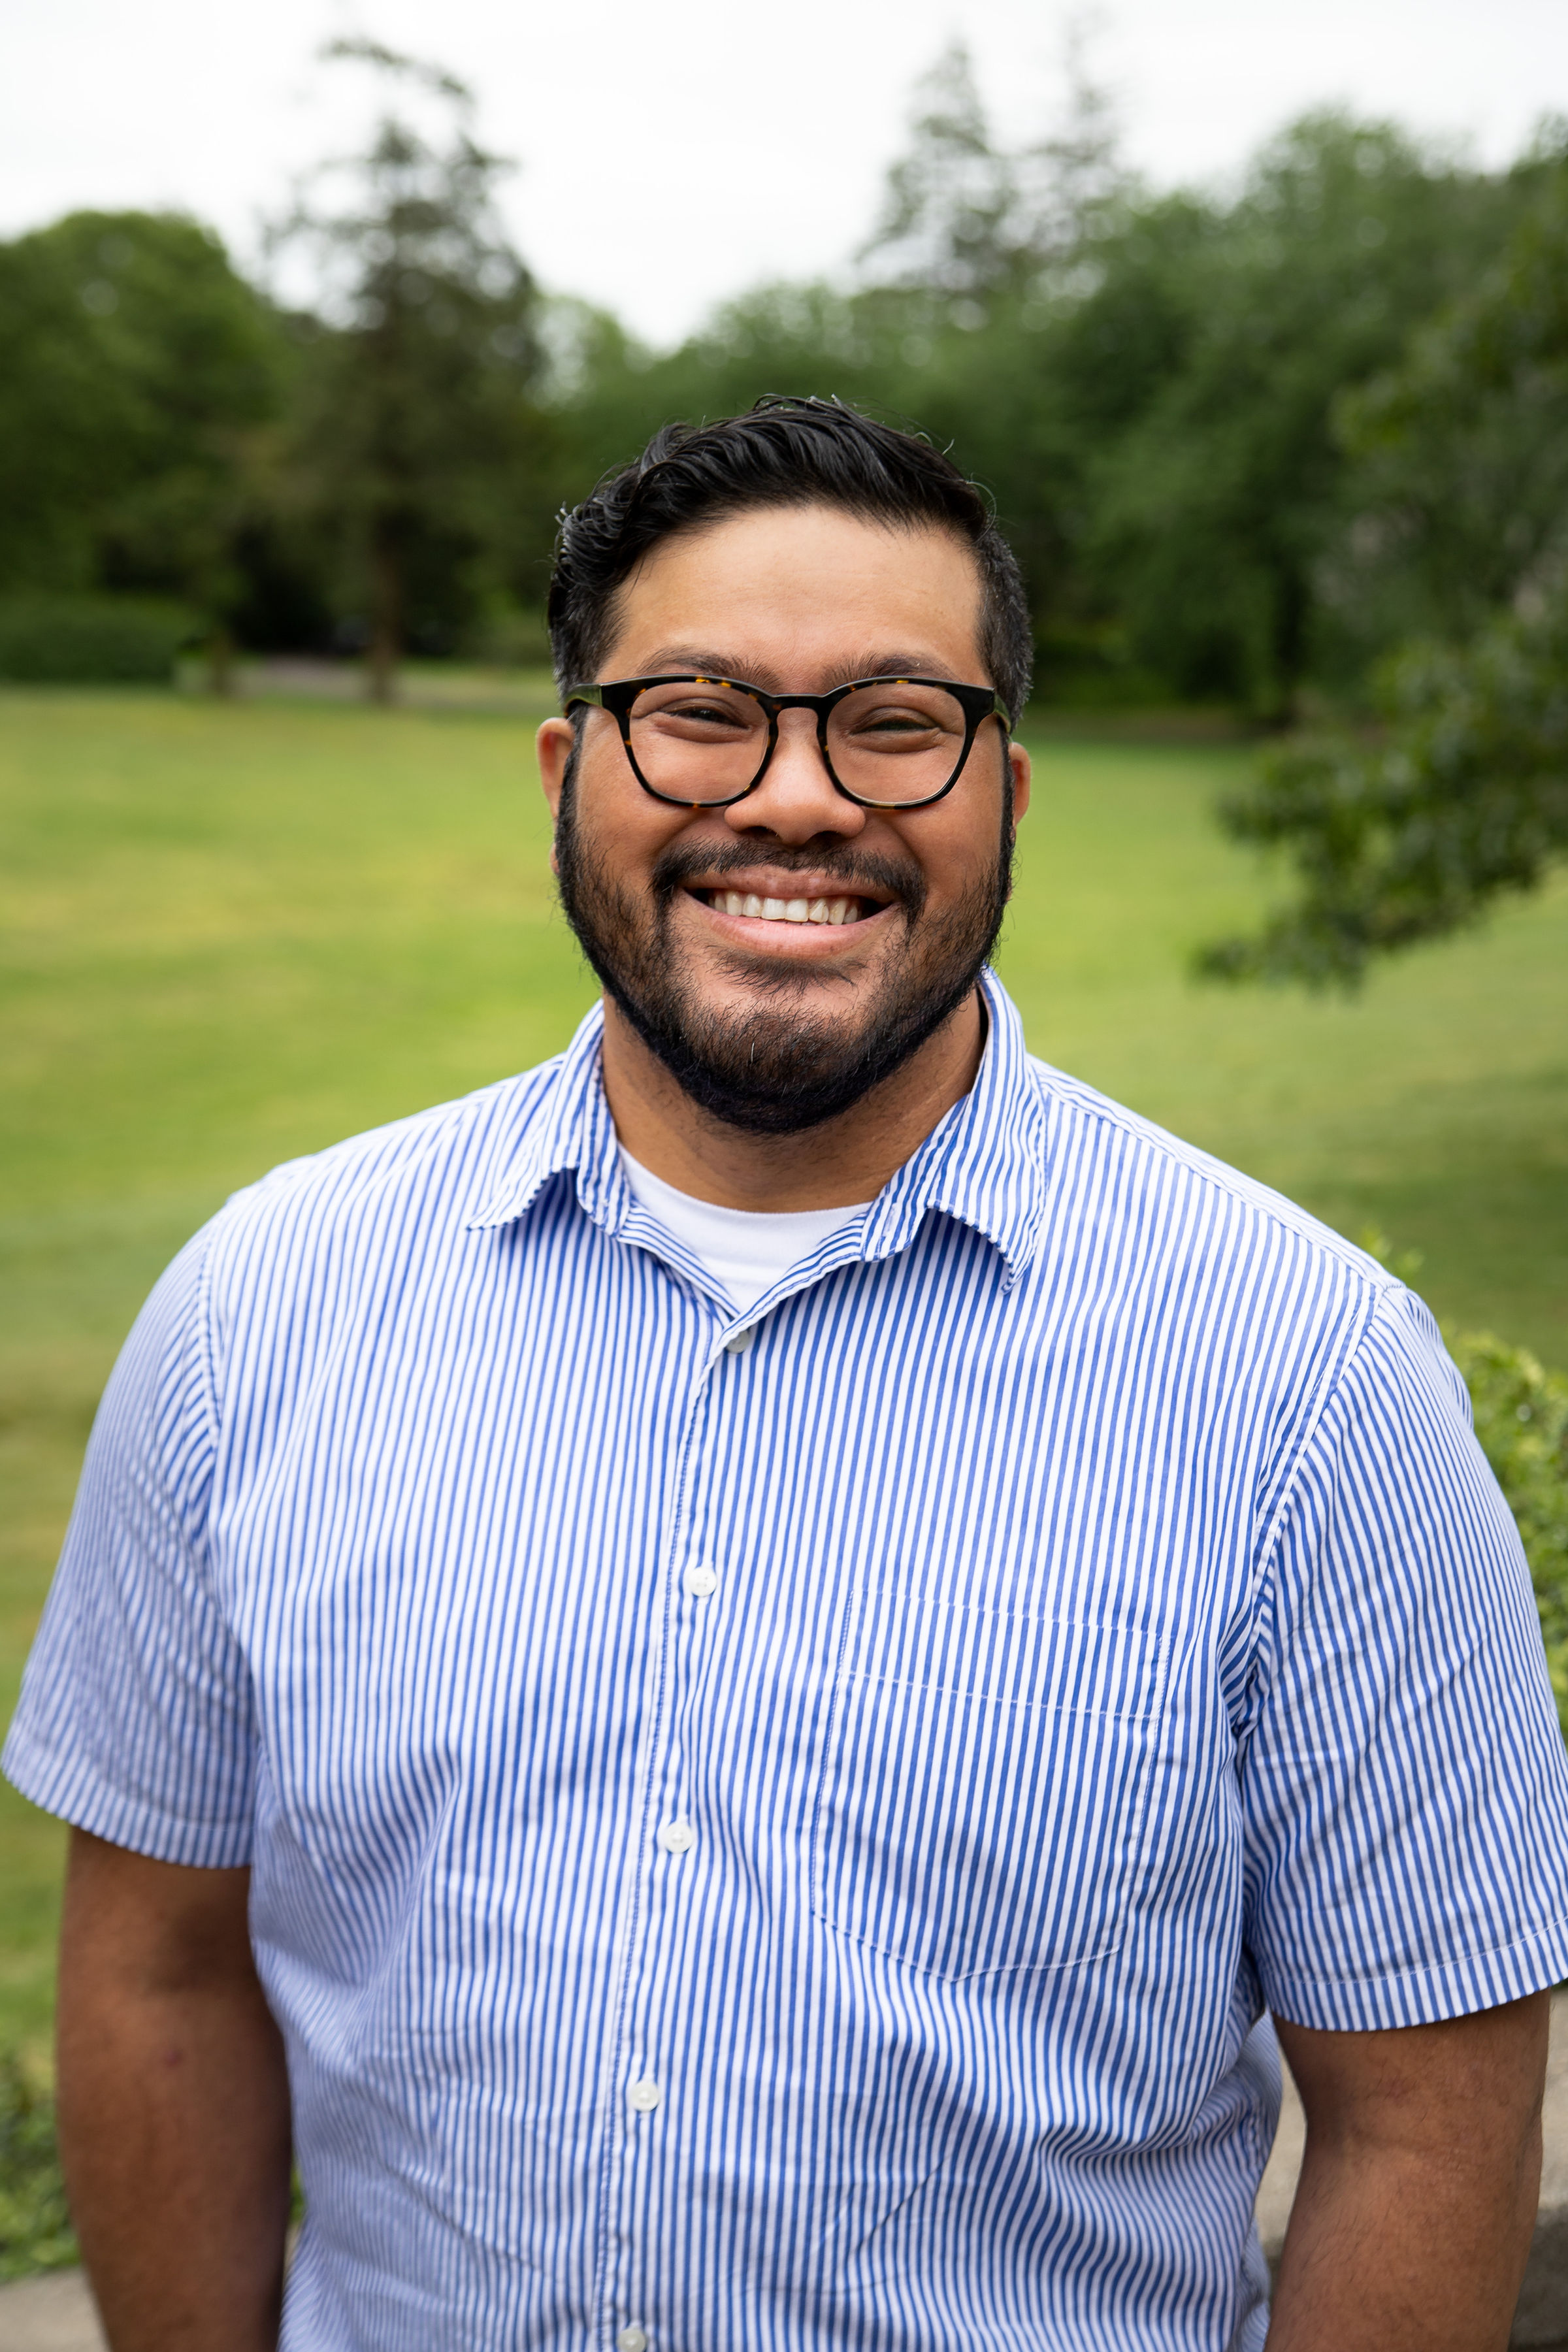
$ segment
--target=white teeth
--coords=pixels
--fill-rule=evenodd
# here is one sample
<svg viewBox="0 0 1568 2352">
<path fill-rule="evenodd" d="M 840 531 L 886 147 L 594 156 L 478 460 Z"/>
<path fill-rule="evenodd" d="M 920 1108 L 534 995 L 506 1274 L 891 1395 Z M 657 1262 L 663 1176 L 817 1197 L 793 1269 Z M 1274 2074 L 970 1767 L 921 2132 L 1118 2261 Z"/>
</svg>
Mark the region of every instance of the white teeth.
<svg viewBox="0 0 1568 2352">
<path fill-rule="evenodd" d="M 839 926 L 858 919 L 859 901 L 847 898 L 805 899 L 801 898 L 785 900 L 731 890 L 720 890 L 710 894 L 715 908 L 727 914 L 755 919 Z"/>
</svg>

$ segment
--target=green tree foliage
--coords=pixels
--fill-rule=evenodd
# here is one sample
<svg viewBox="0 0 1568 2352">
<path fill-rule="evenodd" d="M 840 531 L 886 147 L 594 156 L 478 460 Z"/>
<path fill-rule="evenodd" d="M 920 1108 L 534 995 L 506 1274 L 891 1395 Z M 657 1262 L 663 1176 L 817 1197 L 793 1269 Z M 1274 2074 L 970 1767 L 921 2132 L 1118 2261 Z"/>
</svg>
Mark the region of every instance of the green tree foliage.
<svg viewBox="0 0 1568 2352">
<path fill-rule="evenodd" d="M 1394 130 L 1322 114 L 1299 122 L 1264 151 L 1234 204 L 1179 196 L 1133 209 L 1100 257 L 1099 281 L 1059 327 L 1050 354 L 1074 436 L 1086 452 L 1085 570 L 1106 607 L 1119 614 L 1140 654 L 1184 693 L 1235 699 L 1267 722 L 1291 717 L 1302 682 L 1331 656 L 1332 629 L 1322 594 L 1323 562 L 1344 531 L 1349 467 L 1333 425 L 1341 391 L 1396 358 L 1410 330 L 1461 282 L 1493 233 L 1490 185 L 1429 155 Z"/>
<path fill-rule="evenodd" d="M 1393 367 L 1344 392 L 1337 413 L 1341 437 L 1352 458 L 1353 527 L 1339 562 L 1342 596 L 1381 637 L 1429 633 L 1459 643 L 1500 609 L 1551 584 L 1568 556 L 1568 139 L 1561 129 L 1507 179 L 1499 198 L 1517 216 L 1501 251 L 1464 293 L 1414 332 Z"/>
<path fill-rule="evenodd" d="M 1203 960 L 1212 973 L 1354 983 L 1373 956 L 1462 928 L 1505 893 L 1531 888 L 1568 849 L 1568 160 L 1524 174 L 1531 199 L 1498 262 L 1471 291 L 1415 335 L 1405 361 L 1346 404 L 1347 428 L 1356 447 L 1372 453 L 1385 496 L 1402 492 L 1410 596 L 1453 625 L 1457 638 L 1415 643 L 1383 666 L 1376 683 L 1381 740 L 1310 742 L 1279 754 L 1222 814 L 1237 838 L 1285 846 L 1298 867 L 1299 894 L 1258 939 L 1220 942 Z"/>
<path fill-rule="evenodd" d="M 8 356 L 0 376 L 0 589 L 135 588 L 184 597 L 221 620 L 239 593 L 234 546 L 248 500 L 258 438 L 279 412 L 286 381 L 286 348 L 268 304 L 233 270 L 217 237 L 194 222 L 173 215 L 81 213 L 0 247 L 0 346 Z"/>
<path fill-rule="evenodd" d="M 1257 938 L 1225 940 L 1205 950 L 1200 967 L 1212 977 L 1300 980 L 1315 986 L 1356 983 L 1373 956 L 1449 933 L 1476 919 L 1500 894 L 1534 887 L 1551 860 L 1568 853 L 1568 598 L 1559 593 L 1531 617 L 1502 616 L 1463 649 L 1419 645 L 1393 658 L 1381 672 L 1385 740 L 1371 748 L 1352 740 L 1286 748 L 1267 763 L 1258 782 L 1222 804 L 1222 820 L 1237 839 L 1287 847 L 1298 866 L 1300 894 Z"/>
<path fill-rule="evenodd" d="M 325 280 L 325 323 L 305 328 L 291 446 L 295 488 L 334 546 L 342 583 L 369 604 L 369 683 L 376 698 L 389 699 L 409 628 L 424 604 L 439 622 L 500 583 L 504 547 L 535 496 L 543 425 L 529 393 L 541 364 L 536 289 L 495 213 L 495 184 L 507 166 L 473 139 L 471 93 L 452 76 L 362 39 L 335 42 L 327 55 L 368 65 L 408 100 L 445 117 L 440 132 L 426 137 L 409 112 L 384 112 L 365 153 L 323 166 L 275 233 L 274 245 L 309 247 Z"/>
</svg>

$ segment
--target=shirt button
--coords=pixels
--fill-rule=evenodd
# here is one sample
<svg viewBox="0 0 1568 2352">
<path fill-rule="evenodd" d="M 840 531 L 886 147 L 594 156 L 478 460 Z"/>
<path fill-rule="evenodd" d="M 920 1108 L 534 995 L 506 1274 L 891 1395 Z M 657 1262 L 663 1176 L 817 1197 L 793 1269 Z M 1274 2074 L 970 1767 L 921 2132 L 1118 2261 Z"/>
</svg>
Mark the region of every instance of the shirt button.
<svg viewBox="0 0 1568 2352">
<path fill-rule="evenodd" d="M 629 2096 L 632 2108 L 639 2113 L 649 2113 L 658 2105 L 660 2095 L 658 2086 L 653 2079 L 645 2077 L 637 2080 L 631 2086 Z"/>
<path fill-rule="evenodd" d="M 751 1347 L 755 1335 L 755 1327 L 747 1327 L 736 1332 L 724 1343 L 726 1351 L 736 1356 L 742 1354 Z"/>
<path fill-rule="evenodd" d="M 696 1597 L 707 1597 L 716 1590 L 718 1580 L 717 1572 L 709 1565 L 691 1566 L 686 1570 L 684 1581 L 688 1592 Z"/>
<path fill-rule="evenodd" d="M 644 2328 L 633 2323 L 623 2328 L 618 2332 L 616 2341 L 619 2352 L 646 2352 L 648 2337 Z"/>
<path fill-rule="evenodd" d="M 666 1851 L 673 1854 L 679 1854 L 689 1852 L 696 1843 L 696 1832 L 691 1823 L 684 1819 L 663 1823 L 658 1833 L 659 1843 Z"/>
</svg>

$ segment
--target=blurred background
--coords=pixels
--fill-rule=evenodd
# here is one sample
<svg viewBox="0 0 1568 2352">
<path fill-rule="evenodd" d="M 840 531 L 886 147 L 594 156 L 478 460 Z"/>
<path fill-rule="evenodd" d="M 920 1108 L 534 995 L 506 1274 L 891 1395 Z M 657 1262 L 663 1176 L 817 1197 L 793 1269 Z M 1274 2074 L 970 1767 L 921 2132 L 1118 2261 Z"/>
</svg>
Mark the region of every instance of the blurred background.
<svg viewBox="0 0 1568 2352">
<path fill-rule="evenodd" d="M 1039 774 L 1000 964 L 1037 1051 L 1291 1195 L 1397 1266 L 1444 1320 L 1527 1541 L 1559 1689 L 1568 1695 L 1568 19 L 1559 0 L 1323 0 L 1310 13 L 1230 0 L 1125 0 L 1098 14 L 1021 0 L 799 0 L 787 15 L 583 1 L 565 9 L 279 0 L 259 15 L 173 0 L 64 0 L 6 24 L 0 88 L 0 1714 L 9 1714 L 107 1367 L 156 1272 L 226 1193 L 279 1160 L 489 1080 L 560 1047 L 593 995 L 551 891 L 531 730 L 553 706 L 542 613 L 556 515 L 668 419 L 721 415 L 768 392 L 834 394 L 928 430 L 988 486 L 1031 586 L 1038 678 L 1025 729 Z M 48 2123 L 47 2056 L 61 1832 L 0 1790 L 0 2277 L 73 2258 Z"/>
</svg>

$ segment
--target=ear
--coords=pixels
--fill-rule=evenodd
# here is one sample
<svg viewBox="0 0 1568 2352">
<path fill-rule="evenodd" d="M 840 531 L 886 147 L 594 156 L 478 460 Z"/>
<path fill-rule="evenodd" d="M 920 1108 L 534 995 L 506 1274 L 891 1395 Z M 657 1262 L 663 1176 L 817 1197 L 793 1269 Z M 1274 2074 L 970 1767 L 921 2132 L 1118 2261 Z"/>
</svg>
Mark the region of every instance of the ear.
<svg viewBox="0 0 1568 2352">
<path fill-rule="evenodd" d="M 1012 777 L 1013 801 L 1015 824 L 1025 816 L 1030 802 L 1032 772 L 1030 756 L 1023 747 L 1009 739 L 1007 753 Z"/>
<path fill-rule="evenodd" d="M 542 722 L 537 732 L 536 747 L 541 783 L 553 821 L 557 818 L 565 771 L 575 740 L 574 728 L 569 720 L 556 716 Z"/>
</svg>

